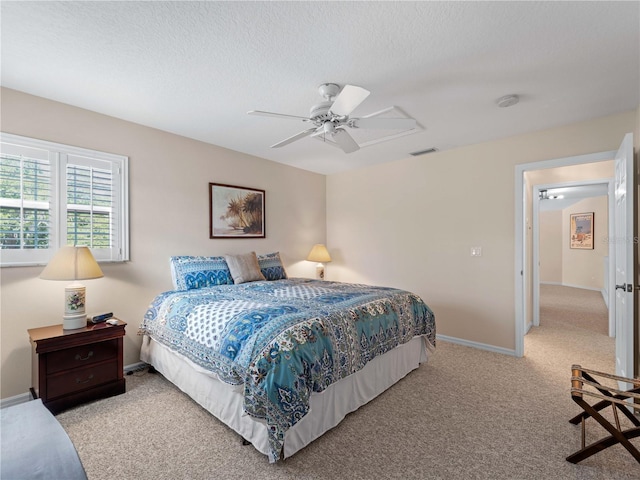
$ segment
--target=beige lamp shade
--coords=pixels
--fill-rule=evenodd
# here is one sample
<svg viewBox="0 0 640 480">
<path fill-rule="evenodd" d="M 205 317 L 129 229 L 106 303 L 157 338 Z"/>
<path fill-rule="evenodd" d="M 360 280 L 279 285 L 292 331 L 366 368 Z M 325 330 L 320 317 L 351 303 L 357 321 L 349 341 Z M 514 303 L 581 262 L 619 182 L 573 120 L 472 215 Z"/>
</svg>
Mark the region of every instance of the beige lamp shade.
<svg viewBox="0 0 640 480">
<path fill-rule="evenodd" d="M 86 311 L 85 307 L 86 289 L 78 280 L 94 279 L 104 277 L 103 272 L 87 246 L 66 246 L 59 249 L 40 275 L 40 279 L 51 280 L 64 280 L 74 282 L 65 288 L 65 307 L 63 319 L 63 330 L 69 330 L 79 329 L 86 326 Z"/>
<path fill-rule="evenodd" d="M 308 261 L 323 263 L 331 262 L 331 257 L 324 244 L 315 244 L 312 248 L 307 258 Z"/>
<path fill-rule="evenodd" d="M 93 256 L 89 248 L 85 246 L 66 246 L 59 249 L 40 275 L 40 279 L 51 280 L 65 280 L 70 281 L 100 278 L 104 276 L 103 272 Z"/>
</svg>

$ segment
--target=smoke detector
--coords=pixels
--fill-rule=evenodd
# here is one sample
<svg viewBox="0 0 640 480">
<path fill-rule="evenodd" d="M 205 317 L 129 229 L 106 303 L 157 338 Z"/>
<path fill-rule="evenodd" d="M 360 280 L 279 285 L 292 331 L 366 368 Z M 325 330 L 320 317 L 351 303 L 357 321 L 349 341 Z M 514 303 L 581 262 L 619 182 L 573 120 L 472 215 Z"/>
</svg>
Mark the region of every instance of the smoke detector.
<svg viewBox="0 0 640 480">
<path fill-rule="evenodd" d="M 518 103 L 519 99 L 518 95 L 507 95 L 498 99 L 496 103 L 499 107 L 504 108 L 512 106 Z"/>
</svg>

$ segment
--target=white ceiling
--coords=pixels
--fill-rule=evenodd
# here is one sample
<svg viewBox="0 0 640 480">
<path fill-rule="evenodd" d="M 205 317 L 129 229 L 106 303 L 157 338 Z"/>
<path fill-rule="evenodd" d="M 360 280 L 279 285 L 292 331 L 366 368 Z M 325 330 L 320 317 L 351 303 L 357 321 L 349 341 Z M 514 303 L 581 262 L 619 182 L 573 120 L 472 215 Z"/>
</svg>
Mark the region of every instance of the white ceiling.
<svg viewBox="0 0 640 480">
<path fill-rule="evenodd" d="M 15 2 L 1 1 L 1 85 L 308 170 L 327 174 L 408 157 L 408 153 L 433 147 L 444 150 L 638 108 L 640 101 L 640 2 L 134 2 Z M 305 116 L 311 106 L 321 100 L 316 87 L 323 82 L 358 85 L 372 92 L 353 114 L 359 117 L 395 105 L 419 122 L 424 130 L 348 154 L 309 137 L 276 150 L 268 146 L 309 127 L 294 120 L 249 116 L 245 112 L 255 109 Z M 506 94 L 520 94 L 520 103 L 510 108 L 497 108 L 495 101 Z"/>
</svg>

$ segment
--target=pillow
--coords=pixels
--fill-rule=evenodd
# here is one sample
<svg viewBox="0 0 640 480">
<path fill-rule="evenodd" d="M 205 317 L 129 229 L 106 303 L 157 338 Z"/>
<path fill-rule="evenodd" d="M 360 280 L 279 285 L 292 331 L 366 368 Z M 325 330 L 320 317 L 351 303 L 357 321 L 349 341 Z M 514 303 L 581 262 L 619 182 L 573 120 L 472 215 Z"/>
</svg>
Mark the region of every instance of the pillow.
<svg viewBox="0 0 640 480">
<path fill-rule="evenodd" d="M 273 253 L 257 255 L 258 262 L 262 273 L 266 279 L 270 281 L 283 279 L 287 279 L 288 277 L 280 258 L 279 252 L 275 252 Z"/>
<path fill-rule="evenodd" d="M 195 256 L 175 256 L 170 258 L 171 271 L 174 288 L 176 290 L 185 290 L 196 289 L 228 284 L 233 284 L 233 280 L 231 274 L 224 257 L 220 256 L 215 257 Z"/>
<path fill-rule="evenodd" d="M 255 252 L 250 252 L 250 253 L 238 255 L 225 255 L 225 258 L 235 284 L 239 284 L 249 282 L 261 280 L 265 280 L 264 276 L 261 272 Z"/>
</svg>

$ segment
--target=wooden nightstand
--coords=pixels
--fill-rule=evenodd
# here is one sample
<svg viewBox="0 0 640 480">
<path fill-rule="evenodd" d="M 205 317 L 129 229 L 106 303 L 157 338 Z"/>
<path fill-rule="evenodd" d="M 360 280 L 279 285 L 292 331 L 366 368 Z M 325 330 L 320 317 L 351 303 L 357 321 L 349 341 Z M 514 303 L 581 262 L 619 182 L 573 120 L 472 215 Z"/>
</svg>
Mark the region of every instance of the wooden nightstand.
<svg viewBox="0 0 640 480">
<path fill-rule="evenodd" d="M 35 398 L 41 398 L 44 405 L 54 414 L 71 407 L 89 401 L 125 393 L 125 386 L 123 358 L 123 341 L 126 323 L 119 320 L 117 326 L 105 323 L 89 324 L 84 328 L 72 330 L 65 330 L 59 325 L 31 329 L 27 330 L 33 347 L 32 372 L 32 393 Z"/>
</svg>

